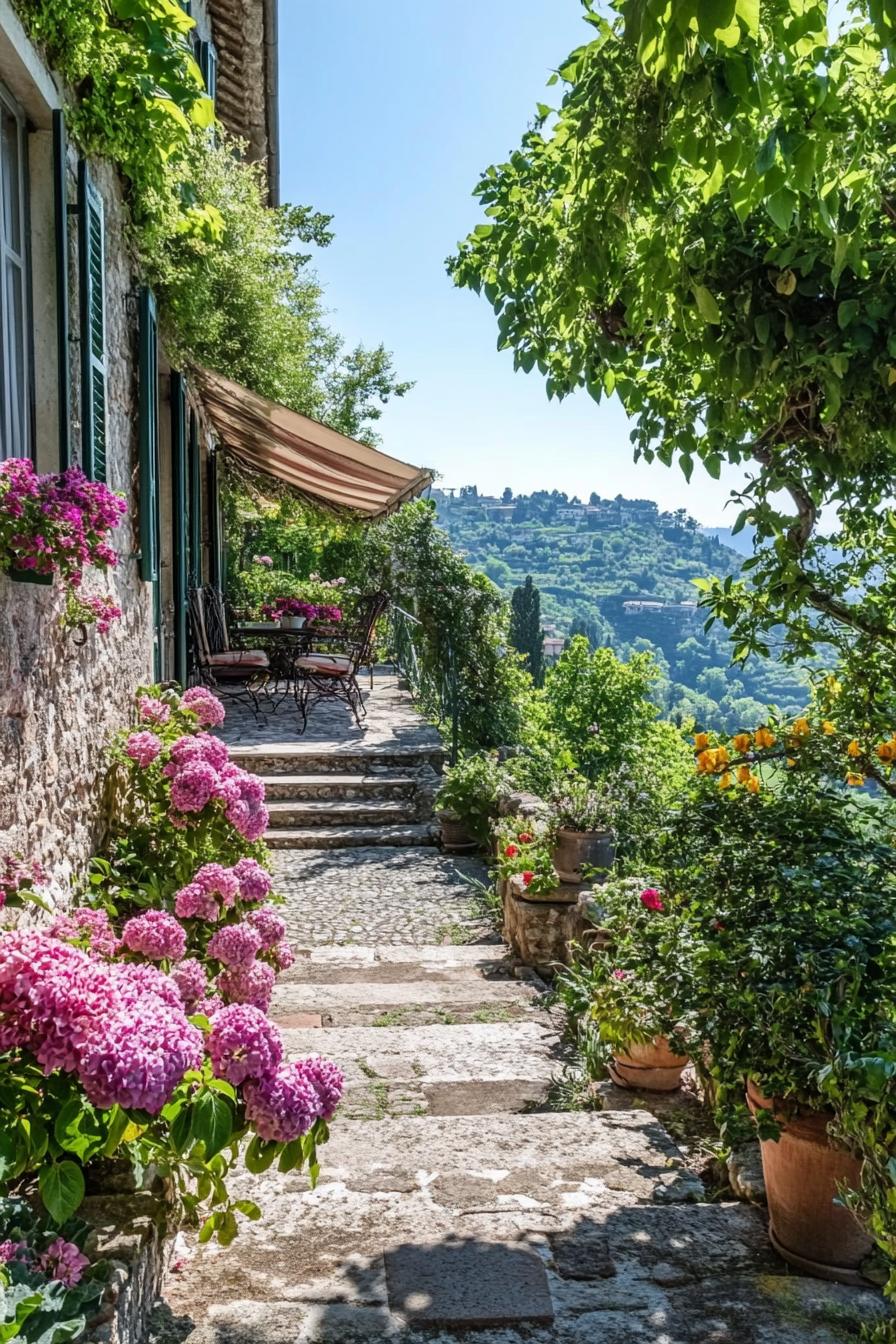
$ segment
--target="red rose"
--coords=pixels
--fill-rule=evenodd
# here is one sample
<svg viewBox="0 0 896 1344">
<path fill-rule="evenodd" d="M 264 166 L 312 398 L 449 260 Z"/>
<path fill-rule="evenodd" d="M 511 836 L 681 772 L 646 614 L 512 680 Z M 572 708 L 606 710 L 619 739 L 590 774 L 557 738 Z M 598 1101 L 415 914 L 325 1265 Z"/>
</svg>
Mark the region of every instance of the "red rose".
<svg viewBox="0 0 896 1344">
<path fill-rule="evenodd" d="M 520 852 L 517 846 L 511 843 L 507 845 L 504 851 L 505 858 L 513 858 Z"/>
<path fill-rule="evenodd" d="M 524 887 L 528 887 L 531 883 L 534 877 L 534 873 L 531 871 L 526 871 L 521 874 L 521 879 Z"/>
<path fill-rule="evenodd" d="M 664 904 L 661 898 L 659 891 L 653 888 L 649 888 L 642 891 L 640 898 L 641 903 L 648 909 L 655 912 L 659 912 L 664 910 Z"/>
<path fill-rule="evenodd" d="M 520 844 L 527 844 L 531 843 L 533 838 L 531 834 L 527 832 L 521 832 L 518 837 Z"/>
</svg>

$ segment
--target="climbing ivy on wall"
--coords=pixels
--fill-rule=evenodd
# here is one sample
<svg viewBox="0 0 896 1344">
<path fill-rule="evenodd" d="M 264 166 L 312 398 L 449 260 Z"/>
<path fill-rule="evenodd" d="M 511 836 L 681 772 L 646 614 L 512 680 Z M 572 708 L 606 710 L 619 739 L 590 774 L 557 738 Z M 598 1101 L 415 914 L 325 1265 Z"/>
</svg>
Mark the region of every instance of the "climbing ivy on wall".
<svg viewBox="0 0 896 1344">
<path fill-rule="evenodd" d="M 308 244 L 323 247 L 330 243 L 329 218 L 301 205 L 269 209 L 263 168 L 245 161 L 243 144 L 218 127 L 215 138 L 207 133 L 216 116 L 188 42 L 194 21 L 175 0 L 14 0 L 29 35 L 73 92 L 66 114 L 70 132 L 84 153 L 111 161 L 122 175 L 127 189 L 132 242 L 144 279 L 156 289 L 167 348 L 178 364 L 207 366 L 348 434 L 370 440 L 383 403 L 411 387 L 395 378 L 389 353 L 381 346 L 348 348 L 325 321 L 321 287 L 309 266 Z"/>
</svg>

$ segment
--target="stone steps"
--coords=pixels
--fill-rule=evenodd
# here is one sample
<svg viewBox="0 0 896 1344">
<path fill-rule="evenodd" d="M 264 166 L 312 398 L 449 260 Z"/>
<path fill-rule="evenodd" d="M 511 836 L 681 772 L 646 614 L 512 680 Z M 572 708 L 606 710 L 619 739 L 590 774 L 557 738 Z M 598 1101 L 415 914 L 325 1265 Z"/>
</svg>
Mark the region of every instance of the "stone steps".
<svg viewBox="0 0 896 1344">
<path fill-rule="evenodd" d="M 311 801 L 282 800 L 269 802 L 268 807 L 272 829 L 301 829 L 313 827 L 370 827 L 411 823 L 416 820 L 413 800 L 346 800 L 320 799 Z"/>
<path fill-rule="evenodd" d="M 290 984 L 277 986 L 271 1008 L 272 1015 L 281 1026 L 288 1026 L 293 1015 L 319 1014 L 324 1027 L 368 1027 L 419 1026 L 435 1024 L 494 1023 L 531 1019 L 538 1007 L 540 994 L 533 984 L 512 980 L 459 979 L 432 983 L 426 980 L 378 983 Z"/>
<path fill-rule="evenodd" d="M 512 979 L 515 973 L 514 961 L 503 944 L 472 944 L 452 946 L 383 946 L 377 947 L 347 946 L 321 947 L 298 952 L 293 966 L 279 976 L 278 985 L 360 983 L 369 986 L 394 982 L 425 980 L 428 984 L 449 983 L 459 980 L 475 982 Z"/>
<path fill-rule="evenodd" d="M 567 1061 L 567 1053 L 549 1019 L 532 1011 L 525 1020 L 425 1025 L 346 1026 L 325 1029 L 285 1027 L 282 1032 L 287 1058 L 300 1058 L 312 1053 L 323 1053 L 338 1061 L 347 1078 L 343 1113 L 349 1117 L 373 1119 L 395 1114 L 486 1115 L 526 1111 L 545 1107 L 552 1082 Z"/>
<path fill-rule="evenodd" d="M 271 775 L 295 775 L 370 774 L 378 771 L 417 770 L 427 766 L 440 773 L 447 758 L 444 748 L 436 744 L 418 744 L 371 745 L 302 741 L 285 743 L 265 743 L 257 745 L 234 745 L 230 747 L 231 758 L 239 765 L 253 773 L 267 777 Z"/>
<path fill-rule="evenodd" d="M 267 801 L 332 799 L 340 801 L 363 799 L 407 798 L 413 795 L 417 784 L 416 775 L 383 772 L 376 774 L 355 773 L 333 774 L 284 774 L 267 776 L 265 780 Z"/>
<path fill-rule="evenodd" d="M 411 824 L 378 824 L 374 826 L 331 826 L 271 828 L 264 836 L 265 843 L 271 848 L 294 849 L 321 849 L 374 846 L 381 847 L 436 846 L 438 829 L 431 823 Z"/>
</svg>

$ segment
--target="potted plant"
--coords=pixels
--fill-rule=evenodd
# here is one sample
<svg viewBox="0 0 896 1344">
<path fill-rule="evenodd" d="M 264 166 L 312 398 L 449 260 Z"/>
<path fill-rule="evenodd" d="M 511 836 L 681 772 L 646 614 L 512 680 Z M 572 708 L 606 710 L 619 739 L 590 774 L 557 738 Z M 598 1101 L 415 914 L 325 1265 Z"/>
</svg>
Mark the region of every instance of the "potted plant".
<svg viewBox="0 0 896 1344">
<path fill-rule="evenodd" d="M 448 852 L 472 852 L 487 845 L 490 832 L 490 823 L 496 809 L 499 783 L 499 770 L 495 754 L 481 753 L 464 757 L 447 770 L 435 800 L 436 814 L 440 822 L 442 846 Z"/>
<path fill-rule="evenodd" d="M 858 1284 L 871 1244 L 841 1196 L 860 1182 L 861 1164 L 844 1140 L 825 1080 L 832 1058 L 862 1057 L 875 1046 L 883 1025 L 896 1019 L 896 977 L 891 950 L 896 931 L 892 804 L 849 791 L 811 770 L 806 751 L 801 752 L 802 766 L 776 771 L 774 788 L 740 786 L 731 771 L 718 780 L 704 770 L 691 796 L 678 811 L 666 839 L 667 883 L 677 892 L 686 932 L 680 943 L 697 1038 L 705 1042 L 710 1069 L 717 1086 L 719 1116 L 725 1136 L 734 1135 L 746 1117 L 744 1101 L 760 1138 L 773 1244 L 786 1260 L 817 1276 Z M 801 718 L 799 737 L 810 736 L 813 725 Z M 798 735 L 785 729 L 774 735 L 791 740 Z"/>
<path fill-rule="evenodd" d="M 688 1058 L 688 1005 L 679 965 L 678 924 L 668 902 L 657 888 L 640 878 L 617 878 L 600 887 L 597 917 L 601 936 L 587 947 L 578 947 L 570 967 L 559 975 L 556 987 L 588 1061 L 606 1068 L 614 1082 L 623 1087 L 663 1092 L 678 1089 Z"/>
<path fill-rule="evenodd" d="M 504 821 L 496 831 L 497 849 L 496 872 L 506 894 L 521 900 L 532 902 L 571 903 L 578 899 L 577 894 L 564 892 L 552 860 L 548 834 L 544 825 L 525 817 L 512 817 Z"/>
<path fill-rule="evenodd" d="M 263 614 L 270 620 L 278 621 L 283 629 L 302 629 L 307 621 L 311 621 L 316 617 L 318 609 L 312 604 L 299 598 L 287 597 L 280 597 L 269 603 L 265 603 L 262 608 Z"/>
<path fill-rule="evenodd" d="M 592 786 L 581 776 L 570 776 L 563 789 L 554 794 L 550 801 L 553 817 L 553 861 L 561 880 L 566 883 L 584 882 L 586 869 L 606 873 L 614 866 L 616 845 L 613 826 L 616 810 L 616 802 L 607 784 Z"/>
<path fill-rule="evenodd" d="M 51 584 L 56 576 L 71 590 L 78 590 L 86 564 L 105 570 L 118 564 L 118 556 L 107 539 L 128 509 L 124 500 L 102 483 L 89 481 L 79 467 L 71 467 L 61 473 L 38 474 L 29 459 L 12 458 L 0 463 L 0 570 L 17 581 Z"/>
</svg>

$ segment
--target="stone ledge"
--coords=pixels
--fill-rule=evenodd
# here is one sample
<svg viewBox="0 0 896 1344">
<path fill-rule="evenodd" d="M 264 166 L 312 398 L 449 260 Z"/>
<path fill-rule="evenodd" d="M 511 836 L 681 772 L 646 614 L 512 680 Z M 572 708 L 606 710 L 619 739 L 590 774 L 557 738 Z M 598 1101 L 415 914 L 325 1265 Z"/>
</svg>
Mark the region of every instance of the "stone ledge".
<svg viewBox="0 0 896 1344">
<path fill-rule="evenodd" d="M 160 1293 L 177 1227 L 174 1205 L 165 1196 L 145 1192 L 87 1196 L 78 1213 L 92 1228 L 86 1248 L 91 1257 L 107 1260 L 109 1267 L 109 1280 L 100 1311 L 90 1323 L 86 1337 L 90 1344 L 141 1344 L 146 1335 L 150 1313 Z"/>
</svg>

